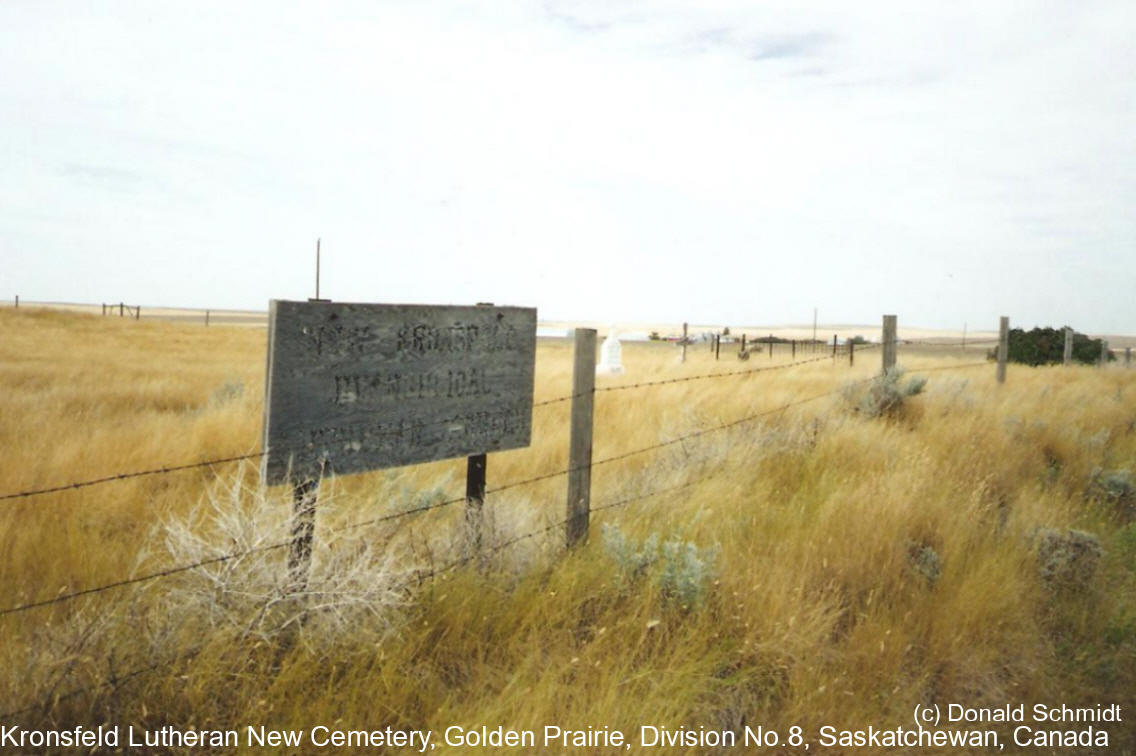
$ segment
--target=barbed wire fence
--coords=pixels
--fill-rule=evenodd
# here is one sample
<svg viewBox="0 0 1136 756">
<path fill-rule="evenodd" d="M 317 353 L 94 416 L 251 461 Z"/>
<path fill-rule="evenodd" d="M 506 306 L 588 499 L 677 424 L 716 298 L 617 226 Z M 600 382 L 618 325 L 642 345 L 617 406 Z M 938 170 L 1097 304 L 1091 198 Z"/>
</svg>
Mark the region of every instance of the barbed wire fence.
<svg viewBox="0 0 1136 756">
<path fill-rule="evenodd" d="M 487 496 L 605 466 L 734 428 L 831 396 L 878 379 L 878 374 L 808 396 L 799 397 L 769 409 L 751 412 L 731 420 L 691 430 L 666 440 L 592 460 L 585 466 L 566 467 L 507 483 L 486 491 Z M 296 535 L 289 538 L 232 551 L 42 598 L 0 607 L 0 620 L 29 612 L 164 579 L 203 568 L 234 561 L 257 554 L 292 548 Z M 105 475 L 94 478 L 1 494 L 0 501 L 7 502 L 66 492 L 138 478 L 213 467 L 223 464 L 263 460 L 270 452 L 279 453 L 286 450 L 273 449 Z M 579 515 L 570 513 L 568 517 L 474 550 L 440 566 L 418 571 L 399 588 L 407 589 L 528 540 L 568 528 Z M 716 372 L 593 388 L 593 394 L 642 390 L 665 385 L 750 376 L 838 359 L 840 349 L 830 354 L 776 365 L 731 371 Z M 116 687 L 173 664 L 178 660 L 152 662 L 94 685 L 77 688 L 1 715 L 2 721 L 37 710 L 46 712 L 61 702 L 107 687 Z M 469 501 L 465 496 L 427 503 L 412 508 L 330 528 L 328 534 L 358 530 L 438 510 Z M 872 344 L 847 343 L 844 353 L 851 363 L 856 351 L 885 347 L 882 373 L 888 371 L 889 349 L 894 366 L 895 348 L 901 345 L 952 348 L 989 343 L 975 339 L 964 343 L 919 342 L 895 338 L 893 330 L 891 339 Z M 636 502 L 692 489 L 720 471 L 588 508 L 586 514 L 620 508 Z M 991 365 L 990 360 L 918 368 L 918 372 L 968 369 Z M 572 393 L 534 403 L 536 409 L 578 400 L 583 394 Z M 1005 336 L 999 340 L 999 375 L 1003 377 Z M 182 658 L 194 655 L 200 646 L 178 655 Z"/>
</svg>

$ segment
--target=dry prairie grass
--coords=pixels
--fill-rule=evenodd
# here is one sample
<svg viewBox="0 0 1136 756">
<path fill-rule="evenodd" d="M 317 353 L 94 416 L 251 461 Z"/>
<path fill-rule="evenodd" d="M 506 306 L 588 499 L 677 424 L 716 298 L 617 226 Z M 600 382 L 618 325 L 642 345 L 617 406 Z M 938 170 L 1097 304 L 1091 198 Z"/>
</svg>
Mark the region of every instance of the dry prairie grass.
<svg viewBox="0 0 1136 756">
<path fill-rule="evenodd" d="M 825 397 L 594 469 L 593 507 L 692 481 L 691 486 L 594 513 L 590 544 L 564 555 L 555 529 L 419 584 L 415 576 L 469 554 L 457 507 L 335 534 L 336 528 L 463 494 L 463 462 L 449 461 L 323 482 L 311 591 L 330 608 L 301 627 L 281 588 L 284 555 L 280 550 L 0 618 L 0 713 L 83 690 L 19 715 L 20 723 L 307 727 L 321 723 L 354 728 L 475 726 L 608 726 L 635 733 L 640 724 L 771 728 L 907 724 L 918 701 L 993 706 L 1022 702 L 1136 705 L 1136 528 L 1107 498 L 1091 495 L 1094 470 L 1136 469 L 1136 371 L 1014 367 L 1000 388 L 990 368 L 941 370 L 974 361 L 974 355 L 925 349 L 899 353 L 910 374 L 929 368 L 927 389 L 889 419 L 861 418 L 840 396 L 842 384 L 874 374 L 879 353 L 861 352 L 854 368 L 825 361 L 781 371 L 597 394 L 595 459 L 599 460 L 814 396 Z M 264 332 L 151 323 L 22 310 L 0 313 L 6 338 L 0 346 L 0 493 L 252 452 L 259 448 Z M 287 493 L 260 489 L 253 464 L 229 464 L 2 502 L 0 572 L 4 608 L 287 536 Z M 567 402 L 536 408 L 532 447 L 489 457 L 489 544 L 551 526 L 564 517 L 563 477 L 492 494 L 494 487 L 567 467 Z M 671 542 L 707 558 L 697 601 L 679 602 L 657 563 L 626 575 L 599 530 L 614 524 L 630 543 Z M 1032 539 L 1041 527 L 1096 533 L 1105 554 L 1090 582 L 1063 591 L 1040 580 Z M 702 346 L 681 366 L 673 346 L 631 343 L 623 348 L 627 375 L 599 379 L 606 386 L 779 364 L 787 355 L 714 363 Z M 569 345 L 543 341 L 538 348 L 536 401 L 569 394 Z M 1124 725 L 1112 730 L 1119 752 L 1136 747 Z"/>
</svg>

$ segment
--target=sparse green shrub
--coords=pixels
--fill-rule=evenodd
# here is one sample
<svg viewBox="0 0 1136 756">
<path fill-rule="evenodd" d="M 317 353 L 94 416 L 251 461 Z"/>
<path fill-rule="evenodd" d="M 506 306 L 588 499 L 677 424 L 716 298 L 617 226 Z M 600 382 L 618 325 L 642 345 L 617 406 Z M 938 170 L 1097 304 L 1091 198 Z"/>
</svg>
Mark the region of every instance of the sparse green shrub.
<svg viewBox="0 0 1136 756">
<path fill-rule="evenodd" d="M 1091 582 L 1102 556 L 1102 551 L 1098 537 L 1088 532 L 1071 529 L 1063 531 L 1047 528 L 1038 532 L 1037 539 L 1037 554 L 1040 576 L 1047 585 L 1054 588 L 1084 588 Z"/>
<path fill-rule="evenodd" d="M 1119 514 L 1129 518 L 1136 516 L 1136 488 L 1131 471 L 1126 469 L 1108 470 L 1097 469 L 1091 476 L 1088 493 L 1088 497 L 1114 506 Z"/>
<path fill-rule="evenodd" d="M 606 554 L 616 563 L 619 581 L 625 586 L 642 577 L 649 575 L 665 598 L 688 610 L 695 608 L 703 602 L 716 573 L 717 549 L 700 548 L 694 543 L 676 537 L 661 543 L 657 533 L 653 533 L 640 543 L 624 534 L 618 526 L 605 524 L 602 529 Z"/>
<path fill-rule="evenodd" d="M 929 586 L 934 586 L 942 573 L 942 560 L 936 550 L 930 545 L 916 542 L 909 542 L 907 556 L 909 567 L 918 575 L 924 578 Z"/>
<path fill-rule="evenodd" d="M 618 526 L 605 523 L 602 527 L 603 542 L 607 555 L 616 563 L 618 574 L 621 580 L 633 580 L 641 576 L 657 557 L 658 547 L 658 535 L 653 533 L 643 543 L 639 544 L 622 532 Z"/>
<path fill-rule="evenodd" d="M 210 405 L 214 407 L 222 407 L 241 399 L 244 393 L 245 386 L 240 380 L 229 380 L 214 389 L 210 398 Z"/>
<path fill-rule="evenodd" d="M 701 603 L 705 596 L 707 587 L 712 580 L 717 555 L 715 551 L 699 549 L 694 543 L 673 539 L 662 544 L 659 584 L 663 594 L 673 599 L 684 607 L 691 608 Z"/>
<path fill-rule="evenodd" d="M 387 500 L 385 504 L 393 513 L 403 513 L 429 510 L 437 507 L 448 498 L 447 494 L 450 490 L 452 475 L 447 474 L 435 485 L 426 489 L 415 489 L 405 483 L 399 484 L 395 495 Z"/>
<path fill-rule="evenodd" d="M 851 405 L 854 411 L 869 417 L 877 417 L 896 414 L 902 409 L 906 398 L 920 394 L 926 385 L 926 379 L 918 376 L 912 378 L 905 382 L 900 381 L 904 373 L 903 368 L 895 367 L 876 377 L 868 384 L 866 389 L 862 388 L 863 384 L 854 384 L 845 388 L 844 397 Z"/>
</svg>

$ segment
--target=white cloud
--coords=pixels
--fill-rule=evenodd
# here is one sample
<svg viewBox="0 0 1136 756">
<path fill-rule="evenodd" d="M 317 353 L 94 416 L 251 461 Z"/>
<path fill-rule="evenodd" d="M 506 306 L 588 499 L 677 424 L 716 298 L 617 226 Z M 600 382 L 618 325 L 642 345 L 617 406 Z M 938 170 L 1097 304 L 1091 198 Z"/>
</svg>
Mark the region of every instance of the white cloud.
<svg viewBox="0 0 1136 756">
<path fill-rule="evenodd" d="M 991 320 L 1003 312 L 1038 322 L 1078 321 L 1087 329 L 1132 330 L 1123 300 L 1132 282 L 1136 186 L 1134 13 L 1128 3 L 684 3 L 652 2 L 230 4 L 117 2 L 79 9 L 50 2 L 0 5 L 0 69 L 21 73 L 1 80 L 0 244 L 23 297 L 101 299 L 111 288 L 141 302 L 257 306 L 268 298 L 307 296 L 313 237 L 325 237 L 325 291 L 335 298 L 392 301 L 501 301 L 538 305 L 549 315 L 586 318 L 715 319 L 733 323 L 803 319 L 815 303 L 834 318 L 874 321 L 883 309 L 900 311 L 906 322 L 950 325 Z"/>
</svg>

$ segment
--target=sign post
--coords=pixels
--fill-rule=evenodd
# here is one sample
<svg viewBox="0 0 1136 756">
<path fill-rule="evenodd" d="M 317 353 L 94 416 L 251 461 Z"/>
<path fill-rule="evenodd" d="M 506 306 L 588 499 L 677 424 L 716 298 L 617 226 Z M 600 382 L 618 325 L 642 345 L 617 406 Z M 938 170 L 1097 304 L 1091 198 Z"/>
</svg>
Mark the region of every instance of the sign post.
<svg viewBox="0 0 1136 756">
<path fill-rule="evenodd" d="M 306 590 L 314 531 L 314 521 L 319 482 L 309 479 L 293 483 L 293 512 L 291 530 L 291 541 L 288 554 L 288 572 L 292 592 L 302 592 Z"/>
<path fill-rule="evenodd" d="M 487 454 L 470 455 L 467 459 L 466 494 L 466 505 L 465 516 L 474 553 L 478 553 L 482 550 L 483 522 L 482 513 L 486 490 L 486 472 Z"/>
</svg>

